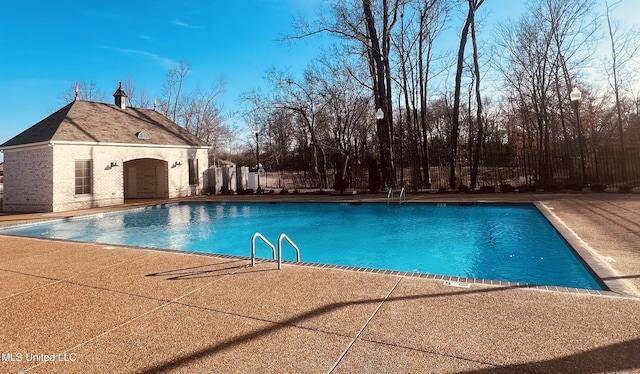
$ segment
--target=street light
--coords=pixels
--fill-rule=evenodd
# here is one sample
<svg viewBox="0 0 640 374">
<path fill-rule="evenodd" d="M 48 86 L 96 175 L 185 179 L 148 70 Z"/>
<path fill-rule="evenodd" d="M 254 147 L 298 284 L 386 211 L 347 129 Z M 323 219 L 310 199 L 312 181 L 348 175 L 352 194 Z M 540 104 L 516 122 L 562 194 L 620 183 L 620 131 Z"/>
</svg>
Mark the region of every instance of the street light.
<svg viewBox="0 0 640 374">
<path fill-rule="evenodd" d="M 398 129 L 399 134 L 396 136 L 394 138 L 399 145 L 399 151 L 400 173 L 400 184 L 402 188 L 404 185 L 404 164 L 403 149 L 403 145 L 404 131 L 403 126 L 399 126 Z"/>
<path fill-rule="evenodd" d="M 256 141 L 256 164 L 257 184 L 257 188 L 256 192 L 259 193 L 261 192 L 260 181 L 260 172 L 259 151 L 259 137 L 258 139 L 259 134 L 259 130 L 256 128 L 254 131 L 254 133 Z"/>
<path fill-rule="evenodd" d="M 581 125 L 579 107 L 582 96 L 581 91 L 576 87 L 574 87 L 570 94 L 570 99 L 573 105 L 576 116 L 576 123 L 578 132 L 579 142 L 579 147 L 581 162 L 582 182 L 582 186 L 585 187 L 586 185 L 586 170 L 585 166 L 584 143 Z"/>
<path fill-rule="evenodd" d="M 381 151 L 381 156 L 382 176 L 384 180 L 385 188 L 389 188 L 391 187 L 388 179 L 387 166 L 386 158 L 388 158 L 386 150 L 389 146 L 389 144 L 380 144 L 383 148 Z M 378 108 L 376 112 L 376 123 L 378 131 L 381 131 L 384 127 L 382 123 L 385 117 L 385 114 L 382 108 Z M 386 136 L 388 142 L 392 142 L 394 140 L 389 138 L 390 134 L 387 133 Z"/>
</svg>

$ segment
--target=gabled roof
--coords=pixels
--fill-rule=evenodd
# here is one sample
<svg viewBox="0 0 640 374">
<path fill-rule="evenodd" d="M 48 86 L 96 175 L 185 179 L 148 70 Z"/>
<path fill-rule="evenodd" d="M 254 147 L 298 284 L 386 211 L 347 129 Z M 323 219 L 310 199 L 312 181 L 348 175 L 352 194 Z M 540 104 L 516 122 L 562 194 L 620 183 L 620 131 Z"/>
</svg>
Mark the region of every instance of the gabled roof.
<svg viewBox="0 0 640 374">
<path fill-rule="evenodd" d="M 76 100 L 65 106 L 41 121 L 11 139 L 0 145 L 0 148 L 52 141 L 93 142 L 129 144 L 146 144 L 207 147 L 207 144 L 161 114 L 153 110 L 129 107 L 123 110 L 114 105 L 80 100 Z M 150 140 L 145 136 L 137 137 L 140 132 L 147 132 L 150 136 Z"/>
</svg>

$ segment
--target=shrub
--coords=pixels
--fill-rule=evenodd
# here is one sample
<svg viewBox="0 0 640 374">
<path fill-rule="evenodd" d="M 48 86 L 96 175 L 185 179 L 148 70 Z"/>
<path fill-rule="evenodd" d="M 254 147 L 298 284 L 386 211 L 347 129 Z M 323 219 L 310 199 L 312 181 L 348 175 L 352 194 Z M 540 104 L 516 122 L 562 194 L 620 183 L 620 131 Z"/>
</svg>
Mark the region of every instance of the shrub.
<svg viewBox="0 0 640 374">
<path fill-rule="evenodd" d="M 334 184 L 334 190 L 337 191 L 342 191 L 346 189 L 348 185 L 346 180 L 345 180 L 341 178 L 336 178 L 336 180 Z"/>
<path fill-rule="evenodd" d="M 369 163 L 368 167 L 369 175 L 369 189 L 371 193 L 379 193 L 382 183 L 379 169 L 376 160 L 372 159 Z"/>
<path fill-rule="evenodd" d="M 288 195 L 289 193 L 290 192 L 286 189 L 282 189 L 279 193 L 281 195 Z"/>
<path fill-rule="evenodd" d="M 495 193 L 496 189 L 495 190 L 495 186 L 481 186 L 479 190 L 480 193 Z"/>
<path fill-rule="evenodd" d="M 591 184 L 590 187 L 590 191 L 593 192 L 602 193 L 600 192 L 605 192 L 607 186 L 604 184 L 599 183 L 595 184 Z"/>
<path fill-rule="evenodd" d="M 633 186 L 629 185 L 621 185 L 618 190 L 620 194 L 621 193 L 627 193 L 627 194 L 632 192 L 633 188 Z"/>
<path fill-rule="evenodd" d="M 550 183 L 543 186 L 543 191 L 546 192 L 551 192 L 553 193 L 562 191 L 560 186 L 555 184 Z"/>
<path fill-rule="evenodd" d="M 515 191 L 515 188 L 509 184 L 502 184 L 499 186 L 500 192 L 505 193 L 511 193 Z"/>
<path fill-rule="evenodd" d="M 536 188 L 536 186 L 532 185 L 522 185 L 518 187 L 518 191 L 522 193 L 533 192 L 535 192 Z"/>
<path fill-rule="evenodd" d="M 470 192 L 470 188 L 468 186 L 461 184 L 460 186 L 459 184 L 458 191 L 461 193 L 468 193 Z"/>
<path fill-rule="evenodd" d="M 444 187 L 440 187 L 437 192 L 437 194 L 444 194 L 448 193 L 448 189 Z"/>
<path fill-rule="evenodd" d="M 570 182 L 565 184 L 565 189 L 573 191 L 582 191 L 583 187 L 582 183 L 578 182 Z"/>
</svg>

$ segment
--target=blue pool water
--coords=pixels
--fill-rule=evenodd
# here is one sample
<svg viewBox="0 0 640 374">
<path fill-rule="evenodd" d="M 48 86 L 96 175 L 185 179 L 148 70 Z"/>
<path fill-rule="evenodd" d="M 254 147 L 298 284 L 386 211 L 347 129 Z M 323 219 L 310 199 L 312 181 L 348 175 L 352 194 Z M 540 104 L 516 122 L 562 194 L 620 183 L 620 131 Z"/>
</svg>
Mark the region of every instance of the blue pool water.
<svg viewBox="0 0 640 374">
<path fill-rule="evenodd" d="M 510 205 L 405 204 L 401 205 L 326 203 L 179 203 L 103 214 L 0 229 L 0 234 L 7 234 L 222 254 L 248 257 L 250 252 L 252 234 L 259 232 L 276 245 L 280 233 L 286 233 L 301 249 L 301 261 L 306 262 L 425 273 L 588 289 L 603 289 L 535 206 L 526 204 Z M 259 240 L 256 245 L 256 257 L 271 258 L 271 250 Z M 295 260 L 295 251 L 285 243 L 283 247 L 283 260 Z"/>
</svg>

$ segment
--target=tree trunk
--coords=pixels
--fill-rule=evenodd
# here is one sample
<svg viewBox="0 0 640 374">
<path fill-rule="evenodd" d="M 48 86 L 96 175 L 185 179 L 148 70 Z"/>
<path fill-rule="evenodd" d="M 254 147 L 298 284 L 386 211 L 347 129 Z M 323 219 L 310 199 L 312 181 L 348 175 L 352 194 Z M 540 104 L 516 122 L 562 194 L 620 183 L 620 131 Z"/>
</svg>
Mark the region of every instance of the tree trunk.
<svg viewBox="0 0 640 374">
<path fill-rule="evenodd" d="M 476 105 L 477 107 L 476 113 L 477 133 L 476 143 L 473 156 L 473 161 L 471 169 L 471 178 L 470 189 L 475 190 L 477 181 L 477 177 L 479 169 L 479 163 L 481 154 L 484 144 L 484 125 L 482 117 L 483 109 L 480 88 L 480 77 L 478 57 L 478 52 L 475 28 L 475 20 L 472 18 L 471 25 L 471 31 L 473 50 L 473 58 L 474 64 Z M 475 17 L 474 13 L 471 17 Z"/>
<path fill-rule="evenodd" d="M 449 184 L 451 189 L 457 188 L 456 165 L 458 157 L 458 151 L 459 129 L 460 125 L 459 121 L 461 82 L 464 63 L 464 55 L 468 34 L 469 28 L 474 19 L 475 12 L 485 0 L 468 0 L 468 4 L 469 8 L 467 17 L 461 33 L 456 71 L 454 97 L 453 114 L 450 141 L 450 175 Z"/>
<path fill-rule="evenodd" d="M 373 87 L 375 100 L 376 110 L 380 109 L 383 113 L 383 118 L 376 120 L 376 127 L 378 136 L 382 179 L 383 183 L 389 188 L 395 187 L 395 175 L 393 175 L 393 161 L 391 141 L 391 127 L 393 113 L 391 100 L 388 94 L 390 87 L 387 87 L 390 80 L 389 70 L 388 43 L 386 40 L 389 36 L 387 31 L 388 5 L 388 0 L 383 0 L 384 15 L 383 18 L 384 24 L 383 41 L 383 45 L 381 46 L 371 6 L 371 0 L 362 0 L 365 22 L 371 50 L 369 63 L 374 85 Z"/>
</svg>

